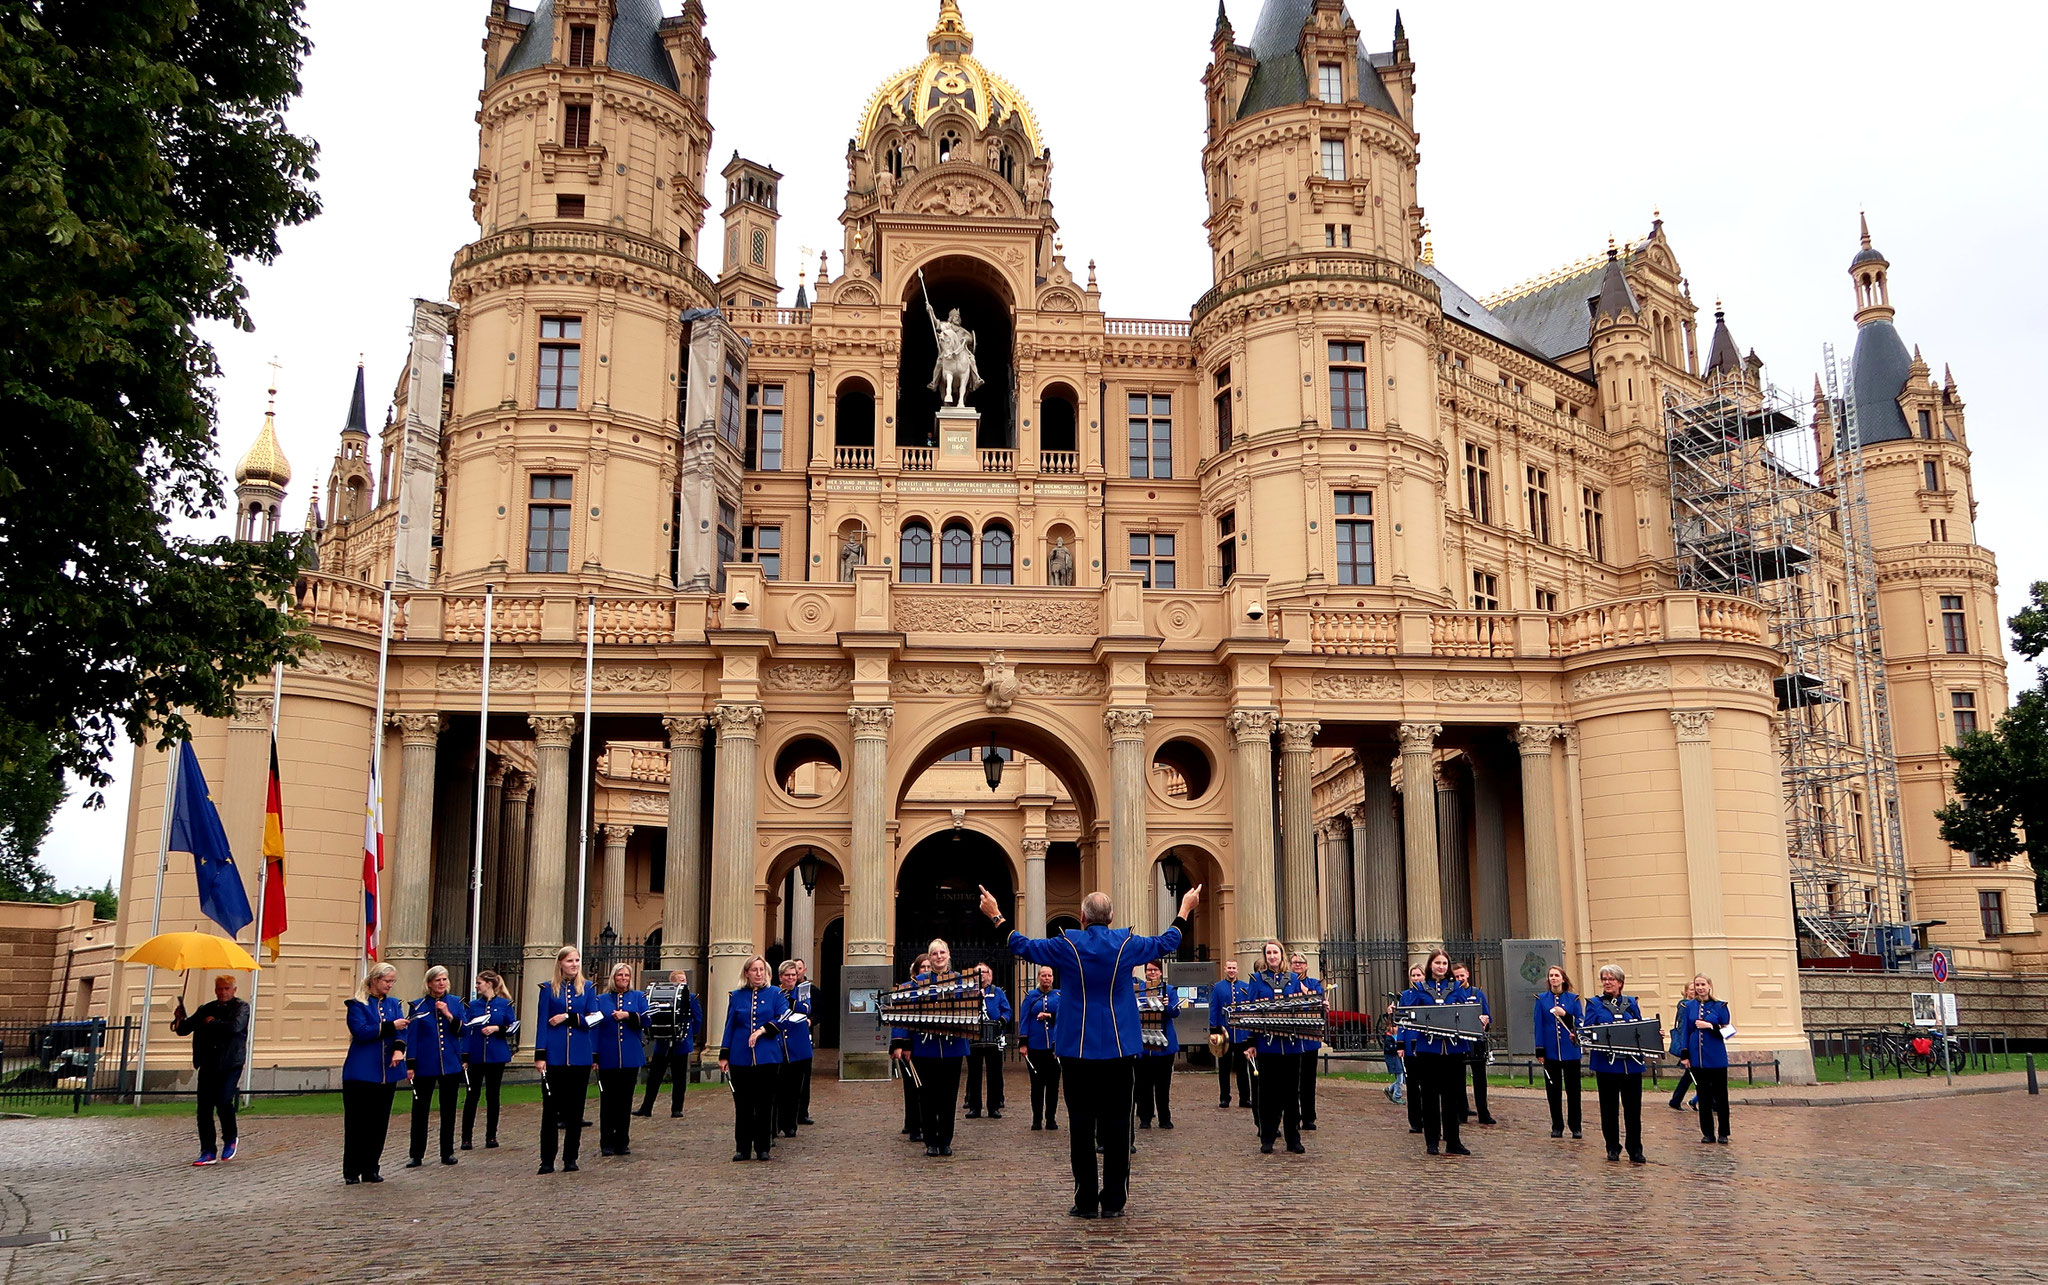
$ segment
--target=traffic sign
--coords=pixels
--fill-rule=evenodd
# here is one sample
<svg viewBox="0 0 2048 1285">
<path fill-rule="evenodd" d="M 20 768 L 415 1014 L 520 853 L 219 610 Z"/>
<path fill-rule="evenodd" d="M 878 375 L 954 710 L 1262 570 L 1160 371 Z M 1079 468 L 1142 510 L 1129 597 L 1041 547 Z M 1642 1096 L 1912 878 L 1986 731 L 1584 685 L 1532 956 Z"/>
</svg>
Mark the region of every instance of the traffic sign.
<svg viewBox="0 0 2048 1285">
<path fill-rule="evenodd" d="M 1934 980 L 1938 983 L 1946 983 L 1949 977 L 1950 969 L 1950 961 L 1948 953 L 1944 950 L 1935 950 L 1932 954 L 1931 964 Z"/>
</svg>

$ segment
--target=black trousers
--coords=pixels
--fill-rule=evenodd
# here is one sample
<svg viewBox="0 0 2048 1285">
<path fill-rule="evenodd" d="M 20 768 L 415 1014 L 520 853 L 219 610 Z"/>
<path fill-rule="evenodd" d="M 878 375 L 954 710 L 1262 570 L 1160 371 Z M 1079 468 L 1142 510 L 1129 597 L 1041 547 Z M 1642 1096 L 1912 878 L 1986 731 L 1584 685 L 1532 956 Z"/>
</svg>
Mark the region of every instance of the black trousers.
<svg viewBox="0 0 2048 1285">
<path fill-rule="evenodd" d="M 601 1149 L 617 1152 L 625 1152 L 630 1146 L 630 1121 L 639 1074 L 637 1066 L 598 1070 L 600 1093 L 599 1136 Z"/>
<path fill-rule="evenodd" d="M 1695 1073 L 1689 1065 L 1681 1063 L 1682 1073 L 1675 1085 L 1669 1102 L 1673 1109 L 1683 1109 L 1686 1091 L 1693 1086 L 1696 1080 Z"/>
<path fill-rule="evenodd" d="M 237 1107 L 241 1067 L 230 1071 L 198 1069 L 196 1086 L 197 1108 L 197 1125 L 202 1154 L 216 1154 L 215 1114 L 219 1120 L 221 1142 L 231 1146 L 238 1140 Z"/>
<path fill-rule="evenodd" d="M 650 1112 L 657 1097 L 665 1074 L 672 1072 L 671 1113 L 676 1116 L 681 1113 L 685 1097 L 688 1068 L 688 1053 L 670 1052 L 670 1046 L 664 1042 L 656 1042 L 649 1057 L 645 1096 L 640 1109 L 644 1112 Z"/>
<path fill-rule="evenodd" d="M 795 1137 L 799 1121 L 806 1112 L 809 1084 L 814 1062 L 813 1058 L 805 1058 L 782 1063 L 777 1082 L 776 1127 L 783 1136 Z"/>
<path fill-rule="evenodd" d="M 413 1160 L 423 1160 L 426 1154 L 429 1125 L 436 1095 L 440 1098 L 440 1124 L 439 1131 L 440 1153 L 443 1157 L 453 1157 L 459 1093 L 462 1082 L 460 1073 L 437 1076 L 415 1076 L 412 1101 L 409 1157 Z"/>
<path fill-rule="evenodd" d="M 1581 1062 L 1578 1058 L 1564 1061 L 1544 1058 L 1544 1067 L 1546 1095 L 1550 1112 L 1551 1126 L 1554 1131 L 1569 1127 L 1574 1134 L 1581 1132 Z"/>
<path fill-rule="evenodd" d="M 1426 1092 L 1421 1079 L 1421 1065 L 1416 1054 L 1404 1052 L 1402 1060 L 1404 1080 L 1404 1096 L 1409 1125 L 1412 1131 L 1423 1131 L 1423 1100 Z"/>
<path fill-rule="evenodd" d="M 1426 1145 L 1435 1147 L 1441 1143 L 1447 1146 L 1461 1146 L 1460 1125 L 1461 1092 L 1463 1059 L 1461 1054 L 1417 1052 L 1411 1051 L 1407 1058 L 1409 1065 L 1409 1092 L 1411 1099 L 1420 1095 L 1421 1118 Z"/>
<path fill-rule="evenodd" d="M 1262 1052 L 1257 1055 L 1257 1107 L 1262 1145 L 1269 1145 L 1284 1133 L 1287 1146 L 1300 1146 L 1299 1078 L 1299 1054 Z"/>
<path fill-rule="evenodd" d="M 1142 1055 L 1135 1060 L 1134 1075 L 1137 1116 L 1148 1127 L 1155 1117 L 1163 1127 L 1171 1127 L 1170 1091 L 1175 1057 L 1166 1055 Z"/>
<path fill-rule="evenodd" d="M 1718 1137 L 1724 1139 L 1730 1136 L 1728 1081 L 1727 1068 L 1700 1068 L 1693 1071 L 1698 1091 L 1699 1121 L 1703 1137 L 1716 1137 L 1715 1126 L 1718 1122 Z"/>
<path fill-rule="evenodd" d="M 1461 1111 L 1461 1118 L 1470 1118 L 1476 1105 L 1477 1116 L 1484 1122 L 1491 1119 L 1487 1101 L 1487 1066 L 1482 1053 L 1476 1060 L 1473 1055 L 1467 1054 L 1460 1057 L 1458 1098 Z M 1468 1079 L 1470 1086 L 1468 1098 L 1467 1091 Z"/>
<path fill-rule="evenodd" d="M 591 1068 L 587 1065 L 577 1066 L 549 1064 L 545 1077 L 540 1127 L 541 1131 L 540 1151 L 542 1164 L 551 1166 L 556 1158 L 559 1126 L 562 1159 L 567 1163 L 575 1163 L 579 1156 L 583 1114 Z"/>
<path fill-rule="evenodd" d="M 1108 1059 L 1064 1059 L 1068 1103 L 1070 1160 L 1075 1186 L 1074 1204 L 1084 1211 L 1116 1212 L 1125 1208 L 1129 1192 L 1130 1144 L 1129 1132 L 1135 1058 Z M 1096 1146 L 1101 1143 L 1101 1164 L 1098 1178 Z"/>
<path fill-rule="evenodd" d="M 922 1086 L 917 1095 L 923 1140 L 927 1146 L 951 1146 L 958 1106 L 963 1057 L 950 1057 L 914 1057 L 913 1061 Z"/>
<path fill-rule="evenodd" d="M 1004 1051 L 991 1047 L 971 1049 L 967 1059 L 966 1080 L 966 1107 L 971 1112 L 982 1111 L 984 1075 L 987 1081 L 986 1105 L 989 1112 L 1001 1111 L 1005 1104 L 1003 1060 Z"/>
<path fill-rule="evenodd" d="M 1298 1066 L 1297 1096 L 1300 1121 L 1303 1126 L 1312 1127 L 1316 1126 L 1316 1091 L 1320 1062 L 1319 1056 L 1320 1050 L 1306 1050 L 1296 1055 Z"/>
<path fill-rule="evenodd" d="M 775 1091 L 780 1068 L 779 1064 L 769 1063 L 750 1066 L 733 1065 L 729 1067 L 735 1111 L 735 1154 L 769 1156 L 773 1143 Z"/>
<path fill-rule="evenodd" d="M 495 1142 L 500 1111 L 500 1095 L 505 1063 L 472 1063 L 469 1068 L 470 1081 L 463 1103 L 462 1140 L 465 1147 L 472 1144 L 479 1097 L 483 1098 L 486 1104 L 486 1142 Z"/>
<path fill-rule="evenodd" d="M 1234 1073 L 1238 1100 L 1248 1104 L 1255 1103 L 1254 1089 L 1249 1076 L 1246 1054 L 1250 1041 L 1230 1045 L 1222 1056 L 1217 1059 L 1219 1082 L 1219 1100 L 1224 1105 L 1230 1105 L 1232 1077 Z"/>
<path fill-rule="evenodd" d="M 1034 1124 L 1054 1121 L 1057 1115 L 1060 1090 L 1061 1062 L 1052 1050 L 1029 1050 L 1026 1055 L 1031 1082 L 1031 1097 Z"/>
<path fill-rule="evenodd" d="M 1623 1148 L 1623 1127 L 1625 1123 L 1626 1150 L 1632 1158 L 1643 1154 L 1641 1139 L 1641 1106 L 1642 1074 L 1599 1072 L 1596 1076 L 1600 1101 L 1602 1132 L 1608 1150 L 1612 1152 Z"/>
<path fill-rule="evenodd" d="M 900 1132 L 908 1134 L 912 1141 L 921 1141 L 923 1134 L 923 1124 L 919 1106 L 917 1085 L 911 1077 L 911 1069 L 906 1062 L 899 1062 L 898 1073 L 903 1092 L 904 1104 L 904 1123 Z"/>
<path fill-rule="evenodd" d="M 363 1178 L 380 1173 L 382 1153 L 386 1144 L 393 1100 L 394 1085 L 346 1080 L 343 1084 L 344 1127 L 343 1178 Z"/>
</svg>

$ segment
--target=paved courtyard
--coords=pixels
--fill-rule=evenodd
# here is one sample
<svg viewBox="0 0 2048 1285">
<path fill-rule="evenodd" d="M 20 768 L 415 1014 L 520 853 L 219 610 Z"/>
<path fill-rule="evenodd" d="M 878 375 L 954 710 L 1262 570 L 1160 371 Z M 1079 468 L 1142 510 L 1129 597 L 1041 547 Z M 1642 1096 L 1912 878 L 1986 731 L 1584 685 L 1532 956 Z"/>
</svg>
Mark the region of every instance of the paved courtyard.
<svg viewBox="0 0 2048 1285">
<path fill-rule="evenodd" d="M 1031 1133 L 1024 1075 L 1012 1075 L 1005 1119 L 961 1121 L 951 1160 L 929 1160 L 899 1136 L 896 1086 L 818 1084 L 815 1127 L 779 1146 L 773 1164 L 730 1164 L 730 1101 L 713 1085 L 692 1092 L 684 1120 L 636 1120 L 632 1157 L 601 1159 L 589 1131 L 580 1175 L 535 1176 L 537 1107 L 510 1109 L 501 1150 L 463 1153 L 460 1167 L 404 1170 L 403 1122 L 395 1122 L 381 1187 L 339 1183 L 339 1117 L 248 1119 L 241 1159 L 195 1171 L 190 1123 L 174 1118 L 0 1120 L 0 1238 L 64 1230 L 68 1241 L 0 1250 L 0 1282 L 203 1281 L 796 1281 L 1194 1280 L 1215 1281 L 1686 1281 L 2048 1280 L 2048 1223 L 2039 1196 L 2048 1161 L 2048 1099 L 2008 1093 L 1825 1108 L 1737 1106 L 1733 1147 L 1699 1147 L 1693 1118 L 1646 1101 L 1647 1168 L 1605 1163 L 1594 1119 L 1585 1142 L 1551 1141 L 1541 1099 L 1495 1090 L 1496 1127 L 1470 1131 L 1473 1159 L 1429 1158 L 1375 1085 L 1326 1082 L 1307 1157 L 1258 1155 L 1249 1112 L 1216 1110 L 1211 1077 L 1177 1077 L 1176 1131 L 1141 1133 L 1131 1217 L 1116 1223 L 1067 1219 L 1066 1133 Z"/>
</svg>

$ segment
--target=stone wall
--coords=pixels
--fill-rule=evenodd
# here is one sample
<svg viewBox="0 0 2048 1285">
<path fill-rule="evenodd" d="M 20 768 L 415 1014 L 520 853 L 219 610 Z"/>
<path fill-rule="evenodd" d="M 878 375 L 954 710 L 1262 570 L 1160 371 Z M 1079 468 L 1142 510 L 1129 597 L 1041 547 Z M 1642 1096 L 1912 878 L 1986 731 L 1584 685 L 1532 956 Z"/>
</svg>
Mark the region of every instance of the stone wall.
<svg viewBox="0 0 2048 1285">
<path fill-rule="evenodd" d="M 1810 1031 L 1836 1027 L 1867 1028 L 1909 1021 L 1911 993 L 1938 989 L 1930 976 L 1923 974 L 1855 973 L 1826 970 L 1803 970 L 1799 976 L 1805 1023 Z M 1957 995 L 1958 1019 L 1963 1030 L 2004 1031 L 2013 1040 L 2048 1041 L 2048 975 L 2025 975 L 2009 977 L 1952 977 L 1948 988 Z"/>
<path fill-rule="evenodd" d="M 38 1023 L 61 1017 L 105 1016 L 114 924 L 94 921 L 92 901 L 61 903 L 0 902 L 0 1023 Z"/>
</svg>

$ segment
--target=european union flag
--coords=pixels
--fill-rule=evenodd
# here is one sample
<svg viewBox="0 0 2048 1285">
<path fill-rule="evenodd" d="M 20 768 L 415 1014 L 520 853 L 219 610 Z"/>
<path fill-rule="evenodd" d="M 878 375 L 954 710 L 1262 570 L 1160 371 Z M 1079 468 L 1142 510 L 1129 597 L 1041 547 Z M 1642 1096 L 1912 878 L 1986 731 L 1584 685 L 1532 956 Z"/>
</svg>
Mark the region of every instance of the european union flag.
<svg viewBox="0 0 2048 1285">
<path fill-rule="evenodd" d="M 234 862 L 224 828 L 210 795 L 196 755 L 189 741 L 181 745 L 168 848 L 193 854 L 201 910 L 233 939 L 254 917 L 244 885 Z"/>
</svg>

